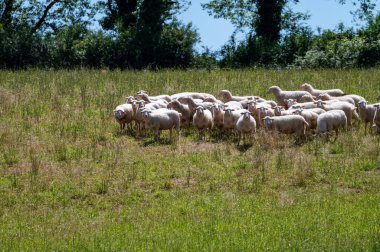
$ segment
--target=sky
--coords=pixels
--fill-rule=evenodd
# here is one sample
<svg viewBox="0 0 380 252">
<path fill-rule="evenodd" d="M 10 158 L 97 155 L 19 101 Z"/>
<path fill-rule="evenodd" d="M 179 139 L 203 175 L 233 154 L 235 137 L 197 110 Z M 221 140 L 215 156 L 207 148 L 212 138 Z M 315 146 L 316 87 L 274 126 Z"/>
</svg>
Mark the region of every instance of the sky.
<svg viewBox="0 0 380 252">
<path fill-rule="evenodd" d="M 218 50 L 221 46 L 227 42 L 234 30 L 234 28 L 229 21 L 222 19 L 216 19 L 208 15 L 206 11 L 202 10 L 201 3 L 207 2 L 207 0 L 192 0 L 192 4 L 186 12 L 182 13 L 179 17 L 184 23 L 192 22 L 197 29 L 198 33 L 200 34 L 201 42 L 197 47 L 205 46 L 213 50 Z M 341 22 L 348 26 L 354 26 L 353 18 L 350 12 L 356 9 L 349 0 L 345 5 L 338 4 L 337 0 L 302 0 L 297 4 L 295 5 L 293 10 L 305 13 L 308 12 L 311 16 L 309 20 L 306 23 L 311 26 L 314 31 L 316 31 L 318 26 L 323 29 L 333 29 Z M 379 6 L 376 7 L 377 11 L 379 11 Z"/>
</svg>

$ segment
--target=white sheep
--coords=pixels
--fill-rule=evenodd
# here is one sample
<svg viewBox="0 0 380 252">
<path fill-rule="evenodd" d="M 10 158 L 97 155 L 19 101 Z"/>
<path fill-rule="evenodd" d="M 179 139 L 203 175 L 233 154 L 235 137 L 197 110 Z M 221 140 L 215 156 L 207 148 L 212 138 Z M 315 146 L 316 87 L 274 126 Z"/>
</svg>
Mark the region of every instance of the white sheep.
<svg viewBox="0 0 380 252">
<path fill-rule="evenodd" d="M 184 104 L 182 104 L 178 101 L 176 100 L 172 100 L 174 101 L 169 102 L 167 106 L 168 109 L 173 109 L 181 113 L 181 127 L 185 127 L 189 126 L 192 120 L 193 114 L 188 105 Z"/>
<path fill-rule="evenodd" d="M 285 91 L 281 90 L 281 88 L 277 86 L 273 86 L 268 89 L 268 93 L 272 93 L 276 98 L 276 103 L 277 101 L 278 105 L 286 106 L 285 101 L 287 99 L 294 99 L 298 102 L 300 102 L 300 100 L 303 95 L 306 95 L 311 94 L 306 91 Z"/>
<path fill-rule="evenodd" d="M 314 89 L 311 84 L 305 83 L 301 85 L 300 90 L 306 91 L 310 93 L 312 95 L 317 97 L 319 95 L 323 93 L 326 93 L 332 96 L 340 96 L 344 95 L 344 92 L 342 90 L 338 89 L 334 89 L 324 90 Z"/>
<path fill-rule="evenodd" d="M 276 115 L 275 114 L 274 109 L 263 106 L 258 105 L 260 106 L 257 107 L 258 113 L 258 117 L 257 115 L 258 125 L 259 123 L 260 127 L 265 126 L 263 124 L 262 118 L 265 118 L 267 116 L 271 117 Z"/>
<path fill-rule="evenodd" d="M 284 116 L 270 117 L 268 116 L 263 119 L 264 120 L 264 124 L 267 130 L 273 129 L 280 132 L 289 134 L 294 133 L 302 140 L 306 140 L 306 130 L 309 126 L 305 119 L 302 116 L 298 115 L 288 115 Z"/>
<path fill-rule="evenodd" d="M 359 119 L 359 116 L 356 111 L 356 107 L 350 103 L 339 101 L 333 103 L 327 104 L 326 101 L 318 100 L 319 101 L 315 102 L 317 105 L 317 107 L 321 108 L 327 111 L 334 110 L 343 110 L 345 114 L 346 114 L 348 127 L 351 127 L 352 125 L 352 119 Z"/>
<path fill-rule="evenodd" d="M 148 94 L 147 93 L 139 92 L 136 95 L 136 99 L 139 100 L 143 100 L 147 103 L 150 103 L 158 101 L 163 101 L 167 103 L 171 101 L 171 99 L 169 95 L 164 95 L 152 96 L 148 96 Z"/>
<path fill-rule="evenodd" d="M 368 123 L 373 123 L 374 117 L 375 117 L 376 109 L 375 104 L 368 104 L 367 101 L 363 100 L 358 103 L 359 116 L 362 121 L 363 121 L 365 130 L 365 136 L 367 132 L 367 127 Z"/>
<path fill-rule="evenodd" d="M 205 140 L 205 132 L 206 130 L 209 131 L 213 128 L 213 120 L 212 113 L 208 110 L 206 109 L 202 106 L 198 106 L 195 111 L 195 113 L 193 117 L 193 124 L 199 131 L 199 139 L 202 140 L 202 139 Z M 210 134 L 210 140 L 211 138 L 211 132 Z"/>
<path fill-rule="evenodd" d="M 355 105 L 355 100 L 350 97 L 345 95 L 343 96 L 335 97 L 330 95 L 326 93 L 323 93 L 318 96 L 318 99 L 320 99 L 324 101 L 328 101 L 335 100 L 347 102 L 351 104 Z"/>
<path fill-rule="evenodd" d="M 301 115 L 306 120 L 309 125 L 308 129 L 316 129 L 317 125 L 317 119 L 319 115 L 315 112 L 311 110 L 306 110 L 299 108 L 294 111 L 293 114 L 297 115 Z"/>
<path fill-rule="evenodd" d="M 316 131 L 317 137 L 319 137 L 323 134 L 325 134 L 333 130 L 336 132 L 334 142 L 337 138 L 338 134 L 340 128 L 347 130 L 347 118 L 345 113 L 341 110 L 331 110 L 318 116 L 317 123 L 317 127 Z"/>
<path fill-rule="evenodd" d="M 224 106 L 217 103 L 214 103 L 214 104 L 211 109 L 212 115 L 213 115 L 214 127 L 218 128 L 220 131 L 221 132 L 223 128 L 224 113 Z"/>
<path fill-rule="evenodd" d="M 120 130 L 124 130 L 126 124 L 128 129 L 131 129 L 131 124 L 133 119 L 134 111 L 132 105 L 133 104 L 125 103 L 127 104 L 122 104 L 118 106 L 113 110 L 116 121 L 120 124 Z"/>
<path fill-rule="evenodd" d="M 250 112 L 249 111 L 245 109 L 241 109 L 237 110 L 229 108 L 225 108 L 227 109 L 224 109 L 225 113 L 224 115 L 223 126 L 224 131 L 235 130 L 236 128 L 236 123 L 239 118 L 240 118 L 241 114 L 241 113 L 248 112 Z"/>
<path fill-rule="evenodd" d="M 172 141 L 172 129 L 174 128 L 176 131 L 177 138 L 179 137 L 180 123 L 180 118 L 181 114 L 174 110 L 170 110 L 165 108 L 161 108 L 153 111 L 147 110 L 143 110 L 141 113 L 143 114 L 143 118 L 145 123 L 145 127 L 148 129 L 152 129 L 154 131 L 155 135 L 155 140 L 158 141 L 160 137 L 161 131 L 169 129 L 170 133 L 170 141 Z"/>
<path fill-rule="evenodd" d="M 285 110 L 285 108 L 281 106 L 276 106 L 274 109 L 274 116 L 281 116 L 288 115 L 292 115 L 295 110 L 296 109 L 291 109 Z"/>
<path fill-rule="evenodd" d="M 247 112 L 242 112 L 241 115 L 236 123 L 236 130 L 238 131 L 239 135 L 238 143 L 237 145 L 239 146 L 241 139 L 242 134 L 243 136 L 243 144 L 247 143 L 246 142 L 246 135 L 248 135 L 250 140 L 250 144 L 254 143 L 253 142 L 253 134 L 256 133 L 256 122 L 254 118 L 252 117 L 250 112 L 246 111 Z"/>
<path fill-rule="evenodd" d="M 183 93 L 179 93 L 171 95 L 170 98 L 173 100 L 178 99 L 182 97 L 189 97 L 195 99 L 201 99 L 202 101 L 207 98 L 216 99 L 213 95 L 207 93 L 191 92 L 181 92 Z"/>
<path fill-rule="evenodd" d="M 252 96 L 233 96 L 229 90 L 221 90 L 218 95 L 218 96 L 222 97 L 223 102 L 235 101 L 239 102 L 242 101 L 247 100 Z"/>
<path fill-rule="evenodd" d="M 376 104 L 373 106 L 377 109 L 376 110 L 373 120 L 373 127 L 377 129 L 377 133 L 380 134 L 380 103 Z"/>
</svg>

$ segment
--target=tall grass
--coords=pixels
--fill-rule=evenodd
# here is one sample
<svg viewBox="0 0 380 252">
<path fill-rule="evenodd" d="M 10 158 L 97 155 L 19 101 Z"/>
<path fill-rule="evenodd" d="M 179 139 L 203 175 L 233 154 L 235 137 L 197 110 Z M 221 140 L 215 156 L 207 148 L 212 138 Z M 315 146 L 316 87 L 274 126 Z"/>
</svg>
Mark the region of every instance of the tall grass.
<svg viewBox="0 0 380 252">
<path fill-rule="evenodd" d="M 137 140 L 128 133 L 120 133 L 112 112 L 113 108 L 124 101 L 124 97 L 142 89 L 147 90 L 152 94 L 198 91 L 216 94 L 220 89 L 230 89 L 235 95 L 254 94 L 270 98 L 266 91 L 269 86 L 278 85 L 286 89 L 298 89 L 300 84 L 307 82 L 322 88 L 338 87 L 349 93 L 357 93 L 373 103 L 379 90 L 380 71 L 376 69 L 363 70 L 302 70 L 277 71 L 273 70 L 169 71 L 150 72 L 81 70 L 75 71 L 0 71 L 0 249 L 5 250 L 242 250 L 380 250 L 380 137 L 370 134 L 364 137 L 364 128 L 357 124 L 352 131 L 342 134 L 335 143 L 310 141 L 301 146 L 293 146 L 293 136 L 273 136 L 259 131 L 251 148 L 238 148 L 231 141 L 196 143 L 195 131 L 184 130 L 177 144 L 151 144 L 147 139 Z"/>
</svg>

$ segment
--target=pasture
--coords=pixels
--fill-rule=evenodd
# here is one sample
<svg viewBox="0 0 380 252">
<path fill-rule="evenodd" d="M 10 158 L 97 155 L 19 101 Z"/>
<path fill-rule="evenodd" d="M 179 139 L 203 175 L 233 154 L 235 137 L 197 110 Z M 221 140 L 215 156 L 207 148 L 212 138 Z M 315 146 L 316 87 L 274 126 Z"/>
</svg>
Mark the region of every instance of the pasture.
<svg viewBox="0 0 380 252">
<path fill-rule="evenodd" d="M 137 141 L 131 132 L 121 133 L 111 111 L 129 95 L 134 95 L 140 88 L 149 91 L 151 95 L 189 91 L 208 92 L 215 95 L 222 89 L 229 89 L 235 95 L 253 94 L 272 99 L 266 92 L 268 87 L 276 85 L 288 90 L 296 90 L 305 81 L 319 88 L 340 88 L 346 92 L 361 95 L 373 103 L 380 90 L 380 69 L 362 70 L 257 70 L 183 71 L 172 70 L 153 72 L 83 70 L 59 71 L 30 70 L 24 71 L 0 71 L 0 250 L 9 251 L 32 250 L 93 250 L 179 251 L 241 250 L 250 251 L 277 250 L 355 250 L 380 251 L 380 135 L 365 134 L 363 126 L 356 123 L 351 131 L 343 132 L 335 142 L 317 142 L 312 138 L 300 146 L 294 146 L 294 136 L 281 135 L 275 136 L 259 131 L 255 136 L 253 147 L 239 149 L 233 141 L 211 142 L 198 142 L 196 130 L 183 130 L 178 141 L 172 144 L 151 142 L 152 136 Z M 163 131 L 163 137 L 168 137 L 168 133 Z"/>
</svg>

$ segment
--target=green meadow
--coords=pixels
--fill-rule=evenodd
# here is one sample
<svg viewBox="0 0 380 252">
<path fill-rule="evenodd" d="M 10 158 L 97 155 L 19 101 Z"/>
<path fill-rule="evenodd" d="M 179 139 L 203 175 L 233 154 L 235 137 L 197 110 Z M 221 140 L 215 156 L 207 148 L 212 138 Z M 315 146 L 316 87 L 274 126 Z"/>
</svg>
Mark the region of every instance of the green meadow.
<svg viewBox="0 0 380 252">
<path fill-rule="evenodd" d="M 151 134 L 142 139 L 136 139 L 133 132 L 121 132 L 112 111 L 118 105 L 124 102 L 125 98 L 144 88 L 152 95 L 191 91 L 207 92 L 216 95 L 220 89 L 228 89 L 235 95 L 258 95 L 268 99 L 274 98 L 266 92 L 269 86 L 277 85 L 286 90 L 296 90 L 305 81 L 319 88 L 340 88 L 346 92 L 361 95 L 372 104 L 380 91 L 380 70 L 257 70 L 182 71 L 178 70 L 144 71 L 73 70 L 51 71 L 45 70 L 0 71 L 0 251 L 104 251 L 262 251 L 266 250 L 283 251 L 380 251 L 380 135 L 364 134 L 363 124 L 355 122 L 352 130 L 341 134 L 335 142 L 316 141 L 312 135 L 303 145 L 294 145 L 295 136 L 269 134 L 259 130 L 255 136 L 253 146 L 238 147 L 231 139 L 226 141 L 197 142 L 197 131 L 191 129 L 183 129 L 178 141 L 153 143 Z M 163 138 L 168 138 L 168 132 L 163 132 Z"/>
</svg>

